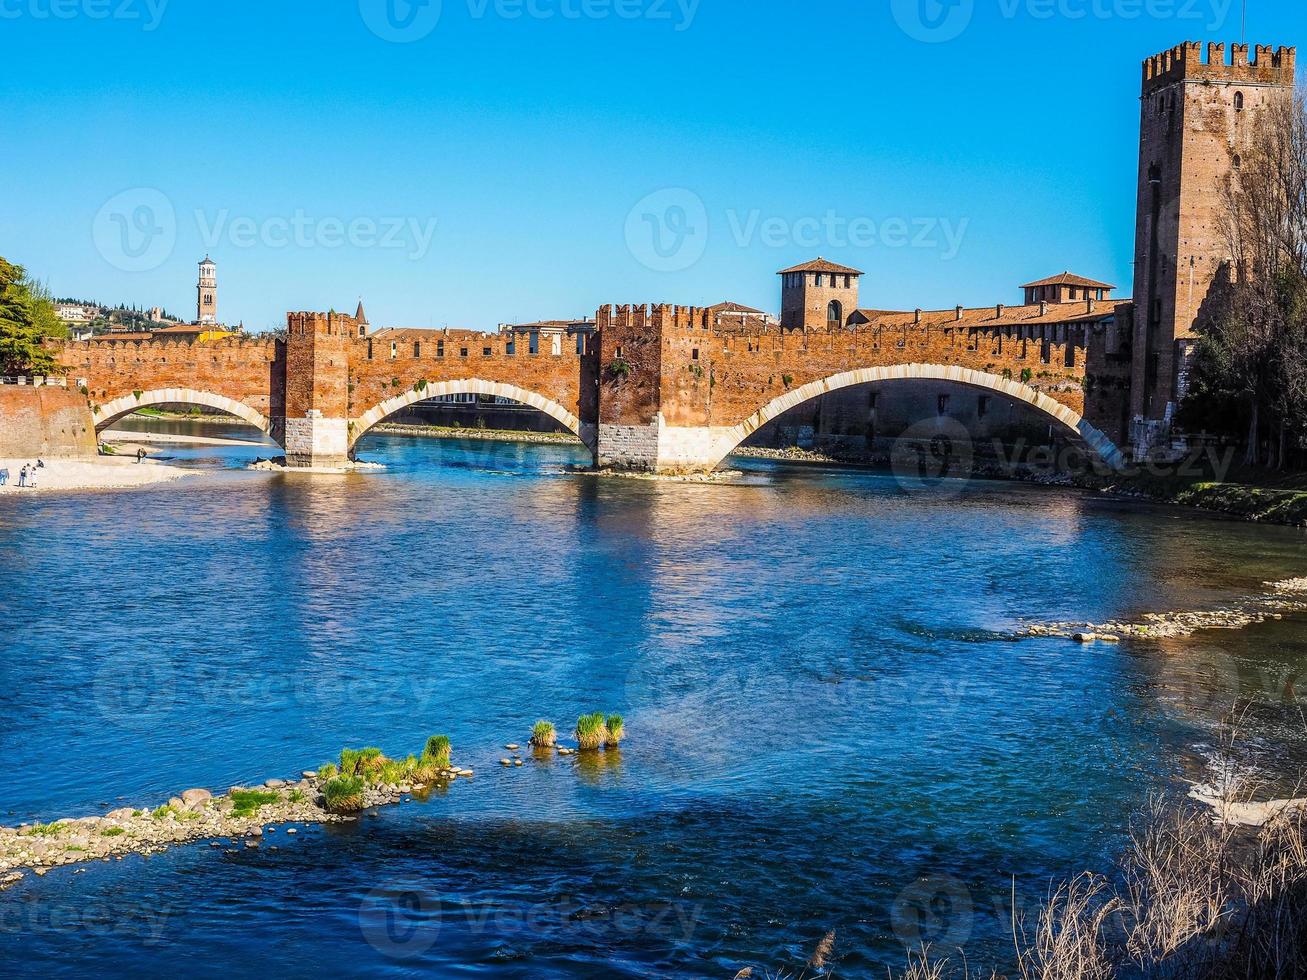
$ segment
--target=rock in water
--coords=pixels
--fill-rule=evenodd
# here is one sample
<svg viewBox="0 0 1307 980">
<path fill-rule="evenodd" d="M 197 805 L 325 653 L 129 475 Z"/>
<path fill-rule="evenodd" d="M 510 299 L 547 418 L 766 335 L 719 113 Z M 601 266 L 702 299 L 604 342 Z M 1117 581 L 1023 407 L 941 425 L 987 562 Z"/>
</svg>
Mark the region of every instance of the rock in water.
<svg viewBox="0 0 1307 980">
<path fill-rule="evenodd" d="M 201 788 L 194 788 L 184 791 L 181 795 L 181 803 L 188 809 L 195 809 L 212 798 L 212 794 L 209 790 Z"/>
</svg>

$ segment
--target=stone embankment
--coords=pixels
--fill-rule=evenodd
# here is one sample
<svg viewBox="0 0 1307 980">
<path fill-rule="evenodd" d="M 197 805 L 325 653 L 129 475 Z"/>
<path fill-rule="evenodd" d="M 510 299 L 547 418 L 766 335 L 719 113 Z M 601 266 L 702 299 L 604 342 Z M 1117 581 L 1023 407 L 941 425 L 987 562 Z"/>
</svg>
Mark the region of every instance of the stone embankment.
<svg viewBox="0 0 1307 980">
<path fill-rule="evenodd" d="M 317 824 L 356 821 L 356 815 L 328 813 L 322 793 L 322 781 L 316 773 L 305 772 L 299 781 L 272 779 L 254 788 L 235 787 L 219 797 L 204 789 L 190 789 L 156 809 L 119 808 L 101 815 L 0 829 L 0 891 L 20 880 L 27 869 L 40 876 L 57 867 L 92 861 L 121 860 L 125 855 L 159 853 L 171 846 L 206 839 L 247 840 L 246 846 L 255 846 L 269 825 Z M 404 796 L 473 776 L 472 770 L 450 767 L 430 786 L 409 785 L 369 786 L 362 793 L 365 808 L 399 803 Z M 293 825 L 284 832 L 295 833 Z"/>
<path fill-rule="evenodd" d="M 547 433 L 511 430 L 487 429 L 382 423 L 374 427 L 373 432 L 447 439 L 472 439 L 511 442 L 581 445 L 581 441 L 569 433 Z"/>
<path fill-rule="evenodd" d="M 1140 621 L 1117 621 L 1105 623 L 1056 623 L 1032 625 L 1022 630 L 1020 635 L 1031 637 L 1062 637 L 1084 642 L 1098 640 L 1115 641 L 1122 637 L 1158 639 L 1187 636 L 1201 630 L 1220 629 L 1241 629 L 1268 621 L 1282 619 L 1285 614 L 1307 612 L 1307 577 L 1267 583 L 1269 594 L 1246 598 L 1222 609 L 1145 614 Z"/>
</svg>

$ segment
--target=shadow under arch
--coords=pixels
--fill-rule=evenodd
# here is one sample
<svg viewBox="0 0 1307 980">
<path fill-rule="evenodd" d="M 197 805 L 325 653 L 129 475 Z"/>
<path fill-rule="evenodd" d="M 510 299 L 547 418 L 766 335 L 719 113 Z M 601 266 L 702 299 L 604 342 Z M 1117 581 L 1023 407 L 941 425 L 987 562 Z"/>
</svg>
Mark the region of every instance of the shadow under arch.
<svg viewBox="0 0 1307 980">
<path fill-rule="evenodd" d="M 991 391 L 1029 405 L 1078 436 L 1095 456 L 1114 471 L 1122 469 L 1125 463 L 1122 452 L 1106 435 L 1086 421 L 1075 411 L 1022 382 L 962 367 L 930 364 L 906 364 L 853 370 L 806 384 L 774 399 L 752 416 L 723 434 L 717 447 L 720 451 L 719 462 L 759 428 L 789 410 L 816 397 L 851 386 L 876 382 L 925 380 L 951 382 Z"/>
<path fill-rule="evenodd" d="M 595 426 L 583 424 L 580 419 L 557 402 L 535 393 L 510 384 L 473 379 L 432 383 L 420 390 L 412 389 L 384 401 L 350 422 L 349 447 L 351 451 L 363 436 L 382 421 L 409 406 L 441 396 L 469 393 L 507 398 L 540 411 L 554 419 L 579 438 L 591 453 L 595 452 L 596 434 Z"/>
<path fill-rule="evenodd" d="M 167 388 L 128 394 L 93 408 L 95 429 L 98 434 L 139 409 L 165 404 L 187 404 L 211 408 L 231 415 L 257 428 L 279 445 L 281 441 L 274 433 L 272 422 L 263 414 L 239 401 L 207 391 L 185 388 Z"/>
</svg>

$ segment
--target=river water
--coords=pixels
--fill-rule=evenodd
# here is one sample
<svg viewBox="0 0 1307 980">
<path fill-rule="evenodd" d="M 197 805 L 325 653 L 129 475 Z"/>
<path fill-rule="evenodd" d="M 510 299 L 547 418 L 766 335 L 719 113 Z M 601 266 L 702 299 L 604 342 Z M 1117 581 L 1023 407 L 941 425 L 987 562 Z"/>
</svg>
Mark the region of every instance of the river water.
<svg viewBox="0 0 1307 980">
<path fill-rule="evenodd" d="M 1239 699 L 1246 766 L 1272 782 L 1305 763 L 1302 711 L 1285 683 L 1307 664 L 1307 633 L 1301 618 L 1174 640 L 1083 646 L 1056 639 L 1012 639 L 1022 622 L 1108 619 L 1167 609 L 1209 608 L 1307 570 L 1304 534 L 1062 490 L 984 481 L 907 484 L 888 474 L 738 460 L 738 483 L 698 485 L 601 478 L 568 471 L 583 455 L 571 447 L 372 436 L 362 451 L 386 470 L 342 477 L 281 476 L 242 469 L 262 448 L 197 447 L 169 453 L 212 474 L 140 491 L 11 498 L 0 502 L 0 823 L 73 816 L 160 802 L 191 785 L 223 789 L 314 768 L 346 745 L 376 745 L 401 756 L 443 731 L 475 778 L 344 826 L 268 834 L 260 847 L 196 845 L 27 879 L 0 896 L 0 971 L 9 976 L 226 976 L 733 977 L 741 967 L 796 971 L 829 929 L 839 976 L 882 976 L 918 940 L 979 965 L 1008 966 L 1011 900 L 1033 909 L 1053 881 L 1086 869 L 1109 870 L 1131 819 L 1153 793 L 1181 794 L 1222 740 L 1219 719 Z M 569 724 L 591 709 L 624 713 L 629 737 L 619 754 L 497 765 L 539 717 Z"/>
</svg>

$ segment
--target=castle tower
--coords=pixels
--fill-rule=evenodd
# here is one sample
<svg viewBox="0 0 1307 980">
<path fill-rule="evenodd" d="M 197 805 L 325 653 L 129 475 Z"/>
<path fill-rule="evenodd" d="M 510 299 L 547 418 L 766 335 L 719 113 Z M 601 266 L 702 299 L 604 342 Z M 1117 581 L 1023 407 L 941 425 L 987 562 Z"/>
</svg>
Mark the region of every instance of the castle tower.
<svg viewBox="0 0 1307 980">
<path fill-rule="evenodd" d="M 346 464 L 349 457 L 349 339 L 357 334 L 358 323 L 354 318 L 332 312 L 326 313 L 288 313 L 285 347 L 284 443 L 288 465 L 296 467 L 338 467 Z"/>
<path fill-rule="evenodd" d="M 201 325 L 214 325 L 218 324 L 217 315 L 217 296 L 216 267 L 212 260 L 207 256 L 199 265 L 199 276 L 197 288 L 197 323 Z"/>
<path fill-rule="evenodd" d="M 1172 415 L 1184 395 L 1188 360 L 1193 346 L 1195 319 L 1219 268 L 1231 256 L 1225 225 L 1224 188 L 1251 144 L 1260 117 L 1274 101 L 1292 96 L 1296 49 L 1258 46 L 1251 60 L 1248 45 L 1234 44 L 1228 55 L 1224 44 L 1208 44 L 1205 55 L 1198 42 L 1189 42 L 1144 61 L 1134 287 L 1135 331 L 1133 348 L 1131 412 L 1136 421 L 1132 441 L 1140 452 L 1166 433 Z"/>
<path fill-rule="evenodd" d="M 783 330 L 801 330 L 805 332 L 846 324 L 850 315 L 857 309 L 860 271 L 819 258 L 815 260 L 783 270 L 777 274 L 782 277 L 782 307 L 781 326 Z"/>
</svg>

